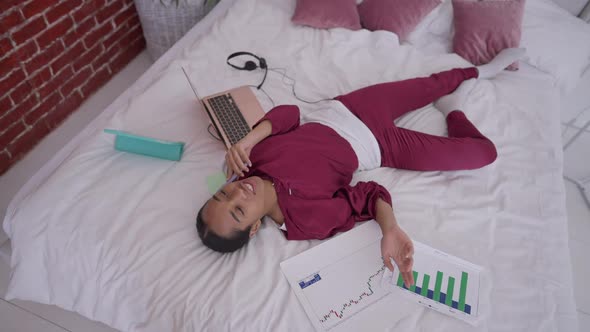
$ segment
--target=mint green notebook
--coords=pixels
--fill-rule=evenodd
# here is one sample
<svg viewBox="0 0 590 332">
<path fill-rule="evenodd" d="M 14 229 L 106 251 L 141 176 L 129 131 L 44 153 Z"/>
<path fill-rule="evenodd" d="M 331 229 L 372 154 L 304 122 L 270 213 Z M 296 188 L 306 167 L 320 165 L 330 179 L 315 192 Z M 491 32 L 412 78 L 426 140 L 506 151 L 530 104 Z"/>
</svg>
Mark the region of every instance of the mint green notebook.
<svg viewBox="0 0 590 332">
<path fill-rule="evenodd" d="M 135 135 L 134 134 L 122 131 L 110 129 L 105 129 L 103 132 L 116 135 L 115 142 L 115 149 L 121 151 L 154 157 L 168 160 L 179 161 L 182 157 L 184 146 L 184 142 L 174 142 L 156 139 L 148 137 Z"/>
</svg>

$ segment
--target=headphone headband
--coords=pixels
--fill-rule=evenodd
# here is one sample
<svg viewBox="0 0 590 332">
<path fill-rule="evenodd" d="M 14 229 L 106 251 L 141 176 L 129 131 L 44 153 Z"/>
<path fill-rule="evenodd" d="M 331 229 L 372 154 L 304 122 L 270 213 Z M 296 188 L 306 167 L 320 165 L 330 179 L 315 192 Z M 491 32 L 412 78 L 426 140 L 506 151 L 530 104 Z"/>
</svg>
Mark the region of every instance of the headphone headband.
<svg viewBox="0 0 590 332">
<path fill-rule="evenodd" d="M 248 70 L 250 71 L 255 69 L 259 67 L 263 69 L 266 69 L 266 62 L 264 58 L 259 57 L 252 53 L 243 51 L 239 51 L 241 52 L 236 52 L 229 55 L 226 61 L 228 65 L 229 65 L 234 68 L 240 70 Z M 244 55 L 253 57 L 258 60 L 259 64 L 257 67 L 255 63 L 251 61 L 247 61 L 243 67 L 238 66 L 231 63 L 230 64 L 230 60 L 236 57 L 240 56 L 244 56 Z M 254 66 L 248 64 L 250 63 L 254 65 Z"/>
<path fill-rule="evenodd" d="M 239 51 L 241 52 L 236 52 L 229 55 L 226 61 L 227 64 L 232 67 L 239 70 L 243 70 L 252 71 L 258 68 L 265 69 L 264 77 L 261 83 L 257 86 L 257 90 L 261 88 L 266 78 L 268 70 L 267 64 L 265 58 L 259 57 L 252 53 L 243 51 Z M 239 56 L 250 56 L 258 60 L 258 65 L 254 62 L 249 60 L 245 62 L 244 66 L 241 67 L 230 63 L 230 60 Z"/>
</svg>

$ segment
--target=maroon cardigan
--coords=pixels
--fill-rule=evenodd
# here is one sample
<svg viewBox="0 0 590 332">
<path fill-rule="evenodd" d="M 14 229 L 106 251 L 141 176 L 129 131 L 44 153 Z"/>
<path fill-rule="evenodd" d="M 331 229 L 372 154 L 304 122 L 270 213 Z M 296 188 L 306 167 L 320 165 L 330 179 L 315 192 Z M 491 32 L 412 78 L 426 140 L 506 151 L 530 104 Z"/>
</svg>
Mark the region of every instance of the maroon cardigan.
<svg viewBox="0 0 590 332">
<path fill-rule="evenodd" d="M 283 105 L 274 108 L 259 121 L 268 120 L 272 123 L 272 134 L 252 148 L 251 157 L 252 166 L 245 177 L 256 175 L 273 182 L 277 193 L 279 206 L 285 218 L 286 234 L 288 240 L 323 239 L 352 228 L 355 222 L 374 219 L 376 215 L 376 202 L 379 197 L 391 205 L 391 196 L 385 188 L 374 182 L 359 182 L 354 186 L 350 185 L 353 174 L 358 167 L 358 160 L 350 144 L 332 129 L 319 123 L 308 123 L 300 126 L 300 114 L 297 106 Z"/>
</svg>

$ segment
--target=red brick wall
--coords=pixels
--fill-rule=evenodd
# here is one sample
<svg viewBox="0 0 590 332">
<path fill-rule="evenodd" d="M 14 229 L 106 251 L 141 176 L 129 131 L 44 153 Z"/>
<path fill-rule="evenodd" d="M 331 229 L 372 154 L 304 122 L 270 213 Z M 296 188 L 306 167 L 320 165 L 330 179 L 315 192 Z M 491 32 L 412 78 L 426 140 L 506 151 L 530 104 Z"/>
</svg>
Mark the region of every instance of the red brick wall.
<svg viewBox="0 0 590 332">
<path fill-rule="evenodd" d="M 145 45 L 139 20 L 132 0 L 0 0 L 0 176 L 4 172 L 74 111 L 91 95 L 144 49 Z"/>
</svg>

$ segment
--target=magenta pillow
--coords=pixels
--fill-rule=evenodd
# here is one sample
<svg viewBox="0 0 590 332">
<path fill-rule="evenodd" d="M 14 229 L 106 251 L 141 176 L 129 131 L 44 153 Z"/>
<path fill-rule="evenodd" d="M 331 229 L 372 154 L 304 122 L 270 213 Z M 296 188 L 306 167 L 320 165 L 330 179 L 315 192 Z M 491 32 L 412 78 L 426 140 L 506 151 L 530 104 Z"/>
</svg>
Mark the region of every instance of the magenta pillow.
<svg viewBox="0 0 590 332">
<path fill-rule="evenodd" d="M 309 26 L 322 29 L 336 28 L 340 27 L 355 30 L 361 29 L 360 21 L 356 5 L 356 0 L 297 0 L 295 12 L 292 18 L 292 22 L 296 24 Z"/>
<path fill-rule="evenodd" d="M 520 43 L 522 22 L 525 0 L 489 0 L 483 1 L 453 0 L 454 24 L 455 33 L 453 40 L 453 51 L 475 65 L 481 65 L 489 62 L 502 50 L 506 48 L 518 47 Z M 518 70 L 518 62 L 515 62 L 505 69 Z"/>
<path fill-rule="evenodd" d="M 398 35 L 400 41 L 405 41 L 408 35 L 412 32 L 422 19 L 440 4 L 441 0 L 364 0 L 358 7 L 360 17 L 362 25 L 367 29 L 372 31 L 379 30 L 386 30 L 394 33 Z"/>
</svg>

